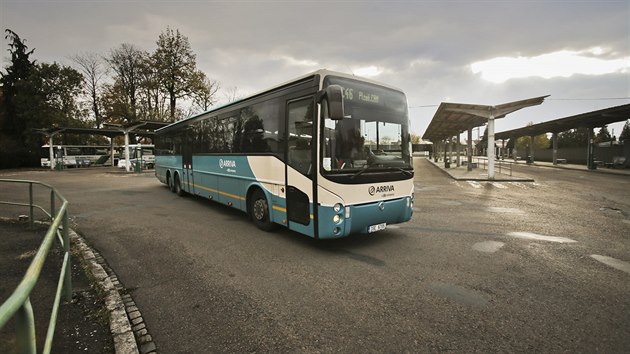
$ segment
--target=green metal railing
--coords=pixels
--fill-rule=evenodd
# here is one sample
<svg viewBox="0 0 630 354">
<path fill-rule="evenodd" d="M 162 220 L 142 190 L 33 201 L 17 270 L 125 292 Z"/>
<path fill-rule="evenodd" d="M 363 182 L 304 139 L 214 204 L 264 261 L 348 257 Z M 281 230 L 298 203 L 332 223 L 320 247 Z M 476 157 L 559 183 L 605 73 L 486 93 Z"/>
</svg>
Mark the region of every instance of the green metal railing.
<svg viewBox="0 0 630 354">
<path fill-rule="evenodd" d="M 64 250 L 64 256 L 50 319 L 42 353 L 50 353 L 57 320 L 57 316 L 62 293 L 68 303 L 72 300 L 72 290 L 70 266 L 70 248 L 68 218 L 68 202 L 54 187 L 37 181 L 0 179 L 0 184 L 8 183 L 13 184 L 28 184 L 29 196 L 29 203 L 23 203 L 0 201 L 0 204 L 29 207 L 29 227 L 34 228 L 34 209 L 39 209 L 50 218 L 51 224 L 34 258 L 28 268 L 24 277 L 12 294 L 0 307 L 0 329 L 11 319 L 15 317 L 17 348 L 17 353 L 36 353 L 35 325 L 33 311 L 30 301 L 30 295 L 38 279 L 46 258 L 56 235 Z M 34 204 L 33 185 L 40 185 L 50 190 L 50 213 L 40 206 Z M 56 200 L 61 201 L 61 206 L 57 211 L 56 206 Z"/>
</svg>

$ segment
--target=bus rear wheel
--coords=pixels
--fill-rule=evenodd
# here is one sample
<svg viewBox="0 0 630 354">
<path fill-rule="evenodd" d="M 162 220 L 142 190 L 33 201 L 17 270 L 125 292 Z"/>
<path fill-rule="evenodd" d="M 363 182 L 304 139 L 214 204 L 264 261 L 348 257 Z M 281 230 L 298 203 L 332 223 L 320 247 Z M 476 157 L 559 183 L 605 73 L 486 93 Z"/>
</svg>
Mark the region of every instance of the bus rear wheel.
<svg viewBox="0 0 630 354">
<path fill-rule="evenodd" d="M 174 193 L 176 192 L 175 187 L 174 179 L 169 173 L 167 176 L 167 185 L 170 191 Z"/>
<path fill-rule="evenodd" d="M 249 200 L 249 212 L 252 220 L 255 225 L 260 229 L 264 231 L 271 231 L 274 227 L 274 225 L 270 218 L 269 211 L 269 205 L 266 198 L 264 193 L 259 189 L 255 189 L 252 194 Z"/>
<path fill-rule="evenodd" d="M 175 193 L 179 196 L 183 196 L 184 194 L 184 192 L 181 187 L 180 179 L 178 174 L 175 174 L 174 182 L 174 186 L 173 188 Z"/>
</svg>

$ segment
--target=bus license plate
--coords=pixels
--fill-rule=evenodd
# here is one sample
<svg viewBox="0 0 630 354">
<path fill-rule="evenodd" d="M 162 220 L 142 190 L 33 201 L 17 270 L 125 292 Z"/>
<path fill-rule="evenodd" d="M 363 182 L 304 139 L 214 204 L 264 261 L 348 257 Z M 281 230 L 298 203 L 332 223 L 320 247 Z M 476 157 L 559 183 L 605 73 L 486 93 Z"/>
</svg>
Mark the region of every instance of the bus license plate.
<svg viewBox="0 0 630 354">
<path fill-rule="evenodd" d="M 380 224 L 372 225 L 368 227 L 368 233 L 371 233 L 379 231 L 386 229 L 386 223 L 382 223 Z"/>
</svg>

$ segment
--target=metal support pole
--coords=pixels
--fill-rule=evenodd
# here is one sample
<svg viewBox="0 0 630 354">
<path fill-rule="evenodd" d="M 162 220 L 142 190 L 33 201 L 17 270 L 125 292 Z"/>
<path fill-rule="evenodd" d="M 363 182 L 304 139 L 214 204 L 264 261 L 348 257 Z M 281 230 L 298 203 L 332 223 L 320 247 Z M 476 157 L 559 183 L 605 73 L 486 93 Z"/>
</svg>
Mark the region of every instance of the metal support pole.
<svg viewBox="0 0 630 354">
<path fill-rule="evenodd" d="M 54 154 L 53 141 L 53 137 L 52 133 L 49 137 L 49 155 L 50 169 L 53 170 L 55 169 L 54 162 Z"/>
<path fill-rule="evenodd" d="M 50 210 L 51 220 L 51 224 L 54 220 L 54 218 L 56 214 L 55 195 L 55 194 L 54 190 L 51 190 L 50 197 L 51 206 Z"/>
<path fill-rule="evenodd" d="M 460 133 L 458 133 L 456 137 L 456 167 L 458 167 L 461 165 L 460 156 Z"/>
<path fill-rule="evenodd" d="M 449 164 L 449 168 L 450 166 L 450 165 L 453 161 L 453 148 L 452 143 L 453 141 L 453 137 L 449 137 L 448 142 L 448 146 Z"/>
<path fill-rule="evenodd" d="M 588 143 L 586 157 L 586 165 L 588 169 L 592 169 L 593 170 L 596 168 L 595 163 L 595 158 L 593 155 L 593 128 L 588 128 L 588 132 L 587 143 Z"/>
<path fill-rule="evenodd" d="M 112 167 L 116 167 L 114 163 L 115 158 L 114 143 L 114 139 L 112 136 L 110 139 L 110 147 L 111 163 Z"/>
<path fill-rule="evenodd" d="M 495 152 L 494 145 L 495 141 L 494 130 L 494 116 L 491 114 L 488 119 L 487 133 L 488 137 L 488 146 L 487 150 L 488 164 L 488 179 L 493 180 L 495 175 L 494 166 Z"/>
<path fill-rule="evenodd" d="M 34 227 L 34 214 L 33 195 L 33 183 L 29 183 L 29 226 L 32 230 Z"/>
<path fill-rule="evenodd" d="M 558 143 L 558 133 L 554 132 L 552 135 L 553 153 L 553 165 L 557 165 L 557 161 Z"/>
<path fill-rule="evenodd" d="M 530 136 L 530 162 L 533 163 L 534 163 L 535 159 L 534 158 L 534 152 L 535 136 Z"/>
<path fill-rule="evenodd" d="M 124 135 L 125 141 L 125 156 L 126 162 L 125 169 L 126 167 L 126 172 L 130 172 L 130 163 L 129 144 L 129 136 L 128 131 L 125 131 Z"/>
<path fill-rule="evenodd" d="M 467 160 L 468 162 L 467 171 L 472 171 L 472 128 L 468 128 L 467 141 Z"/>
<path fill-rule="evenodd" d="M 446 140 L 443 140 L 443 148 L 444 160 L 445 166 L 446 168 L 446 164 L 448 157 L 447 155 Z"/>
<path fill-rule="evenodd" d="M 23 353 L 36 354 L 36 349 L 35 325 L 33 311 L 30 301 L 28 297 L 24 303 L 15 314 L 15 321 L 17 340 L 16 353 Z"/>
<path fill-rule="evenodd" d="M 64 276 L 64 289 L 67 303 L 72 301 L 72 293 L 71 270 L 71 261 L 69 257 L 68 259 L 66 269 Z M 66 208 L 62 217 L 64 247 L 64 251 L 69 254 L 70 250 L 69 230 L 68 221 L 68 209 Z"/>
</svg>

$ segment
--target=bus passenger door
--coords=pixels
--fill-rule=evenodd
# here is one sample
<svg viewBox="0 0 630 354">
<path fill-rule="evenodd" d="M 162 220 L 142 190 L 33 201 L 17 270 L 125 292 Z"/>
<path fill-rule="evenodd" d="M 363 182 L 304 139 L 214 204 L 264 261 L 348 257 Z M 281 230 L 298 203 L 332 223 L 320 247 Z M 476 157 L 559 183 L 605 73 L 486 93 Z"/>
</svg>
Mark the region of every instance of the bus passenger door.
<svg viewBox="0 0 630 354">
<path fill-rule="evenodd" d="M 313 139 L 313 131 L 314 99 L 310 98 L 291 101 L 287 105 L 286 149 L 287 153 L 286 166 L 286 197 L 287 225 L 290 229 L 314 236 L 314 223 L 313 179 L 315 165 L 312 160 L 312 153 L 316 143 Z"/>
<path fill-rule="evenodd" d="M 192 143 L 190 137 L 185 137 L 187 138 L 183 146 L 182 153 L 182 164 L 183 162 L 182 171 L 183 174 L 181 182 L 181 186 L 183 190 L 189 193 L 194 194 L 193 166 L 192 152 L 193 148 Z"/>
</svg>

